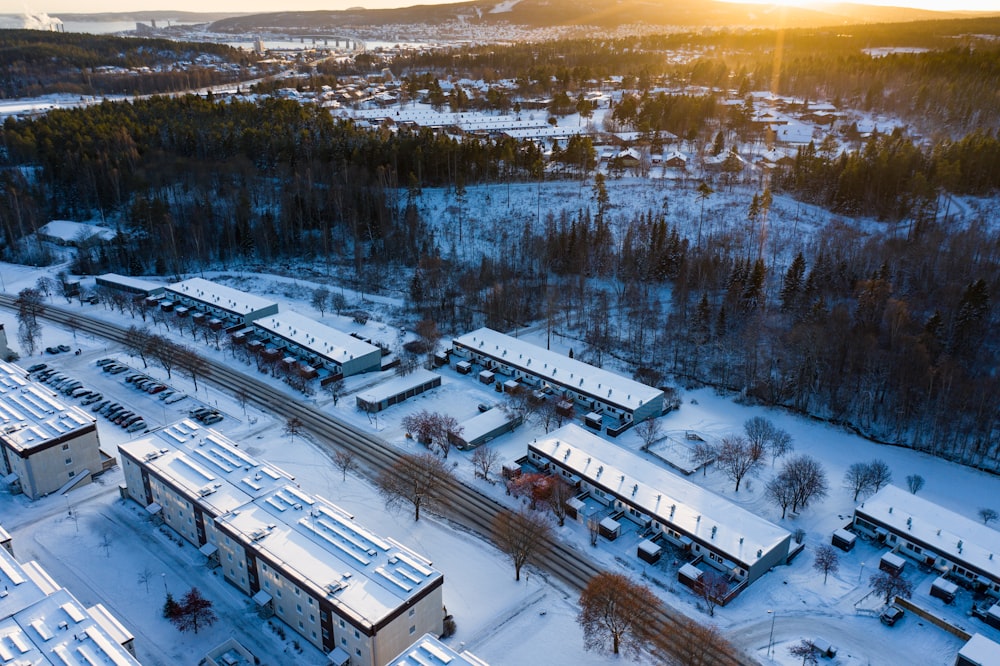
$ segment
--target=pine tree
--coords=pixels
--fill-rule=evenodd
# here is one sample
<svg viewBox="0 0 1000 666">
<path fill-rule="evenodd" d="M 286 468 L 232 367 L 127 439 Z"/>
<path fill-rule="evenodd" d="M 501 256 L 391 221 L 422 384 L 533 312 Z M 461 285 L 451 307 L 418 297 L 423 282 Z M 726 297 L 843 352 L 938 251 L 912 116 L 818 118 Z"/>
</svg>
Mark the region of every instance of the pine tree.
<svg viewBox="0 0 1000 666">
<path fill-rule="evenodd" d="M 804 278 L 806 263 L 801 252 L 799 252 L 794 259 L 786 272 L 780 294 L 781 308 L 782 312 L 795 312 L 798 308 L 804 285 L 803 280 Z"/>
</svg>

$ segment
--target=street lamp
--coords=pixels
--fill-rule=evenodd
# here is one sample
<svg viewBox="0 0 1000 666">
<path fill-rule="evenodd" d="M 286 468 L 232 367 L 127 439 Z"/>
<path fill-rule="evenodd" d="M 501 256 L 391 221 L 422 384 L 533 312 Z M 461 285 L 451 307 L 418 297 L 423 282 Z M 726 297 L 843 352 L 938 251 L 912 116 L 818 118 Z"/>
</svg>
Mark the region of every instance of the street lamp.
<svg viewBox="0 0 1000 666">
<path fill-rule="evenodd" d="M 776 612 L 770 609 L 766 611 L 771 616 L 772 620 L 770 630 L 769 641 L 767 655 L 768 659 L 772 658 L 771 657 L 773 641 L 774 623 L 776 616 Z"/>
<path fill-rule="evenodd" d="M 865 564 L 866 563 L 862 562 L 861 565 L 859 572 L 859 576 L 858 581 L 860 584 L 862 577 L 864 568 Z"/>
<path fill-rule="evenodd" d="M 163 582 L 165 592 L 165 596 L 169 596 L 169 592 L 168 592 L 166 580 L 166 576 L 165 572 L 160 574 Z"/>
</svg>

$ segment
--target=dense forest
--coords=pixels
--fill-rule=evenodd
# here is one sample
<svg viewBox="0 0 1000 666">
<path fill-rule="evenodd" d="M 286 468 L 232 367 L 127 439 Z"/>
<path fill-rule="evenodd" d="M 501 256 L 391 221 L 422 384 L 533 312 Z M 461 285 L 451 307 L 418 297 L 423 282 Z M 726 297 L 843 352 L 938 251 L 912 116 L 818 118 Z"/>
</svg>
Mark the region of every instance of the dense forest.
<svg viewBox="0 0 1000 666">
<path fill-rule="evenodd" d="M 178 42 L 166 39 L 142 39 L 72 33 L 59 33 L 28 30 L 0 30 L 0 99 L 31 97 L 56 93 L 82 95 L 166 93 L 249 79 L 248 68 L 256 63 L 257 57 L 245 51 L 219 44 Z"/>
<path fill-rule="evenodd" d="M 74 271 L 174 275 L 210 266 L 318 261 L 358 287 L 407 290 L 415 316 L 432 320 L 445 332 L 462 332 L 482 323 L 501 329 L 534 320 L 579 340 L 577 356 L 602 365 L 614 357 L 653 384 L 672 376 L 683 382 L 710 384 L 760 401 L 843 423 L 875 439 L 914 447 L 969 464 L 1000 469 L 998 344 L 987 334 L 1000 323 L 992 302 L 1000 287 L 1000 238 L 989 220 L 970 219 L 958 226 L 947 210 L 952 195 L 996 196 L 1000 183 L 1000 139 L 994 126 L 918 144 L 904 132 L 849 138 L 846 153 L 825 142 L 800 149 L 793 164 L 775 172 L 768 183 L 722 174 L 710 182 L 689 182 L 703 206 L 697 219 L 663 210 L 623 213 L 607 206 L 614 174 L 592 176 L 595 150 L 587 137 L 576 138 L 545 156 L 535 144 L 507 139 L 457 139 L 425 130 L 364 130 L 313 106 L 286 100 L 226 101 L 187 96 L 55 111 L 37 119 L 7 120 L 0 135 L 0 247 L 5 259 L 44 263 L 45 247 L 23 240 L 51 218 L 106 219 L 124 232 L 113 245 L 82 247 Z M 458 233 L 476 233 L 466 187 L 539 182 L 552 178 L 575 178 L 589 191 L 576 210 L 563 207 L 528 219 L 514 216 L 494 241 L 504 251 L 460 260 L 420 211 L 421 188 L 444 187 L 457 212 Z M 721 106 L 710 92 L 675 95 L 638 90 L 624 96 L 608 114 L 624 128 L 668 130 L 699 144 L 754 140 L 748 106 Z M 886 221 L 885 233 L 859 234 L 851 225 L 832 223 L 786 258 L 768 250 L 767 232 L 774 195 L 786 195 L 842 214 Z M 566 86 L 590 76 L 569 56 L 538 58 L 535 67 L 556 69 L 522 73 L 526 85 Z M 713 210 L 703 231 L 704 205 L 722 187 L 746 194 L 746 205 Z M 721 61 L 696 60 L 686 75 L 711 77 Z M 963 59 L 977 54 L 960 49 L 912 56 Z M 994 108 L 977 98 L 961 100 L 984 117 Z M 433 88 L 433 76 L 412 76 L 413 90 Z M 563 43 L 566 54 L 585 51 L 584 42 Z M 940 73 L 928 66 L 924 83 L 932 88 Z M 984 66 L 979 75 L 992 81 L 996 71 Z M 824 77 L 851 76 L 834 68 Z M 878 66 L 901 66 L 884 57 Z"/>
</svg>

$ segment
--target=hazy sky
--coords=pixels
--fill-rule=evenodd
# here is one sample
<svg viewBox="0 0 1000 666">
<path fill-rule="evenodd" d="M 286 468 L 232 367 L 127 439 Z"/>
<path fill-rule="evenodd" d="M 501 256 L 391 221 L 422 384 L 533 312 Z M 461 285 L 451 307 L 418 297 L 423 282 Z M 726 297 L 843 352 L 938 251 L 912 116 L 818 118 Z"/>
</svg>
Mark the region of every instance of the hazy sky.
<svg viewBox="0 0 1000 666">
<path fill-rule="evenodd" d="M 257 13 L 294 10 L 344 9 L 356 6 L 375 8 L 407 6 L 422 4 L 439 4 L 455 0 L 285 0 L 279 3 L 272 0 L 0 0 L 0 14 L 19 14 L 25 12 L 57 14 L 61 12 L 83 13 L 88 12 L 119 12 L 148 10 L 211 11 L 216 12 Z M 971 10 L 1000 12 L 1000 0 L 868 0 L 867 4 L 891 5 L 943 10 Z M 808 6 L 810 0 L 766 0 L 772 3 Z M 861 5 L 866 0 L 853 0 Z"/>
</svg>

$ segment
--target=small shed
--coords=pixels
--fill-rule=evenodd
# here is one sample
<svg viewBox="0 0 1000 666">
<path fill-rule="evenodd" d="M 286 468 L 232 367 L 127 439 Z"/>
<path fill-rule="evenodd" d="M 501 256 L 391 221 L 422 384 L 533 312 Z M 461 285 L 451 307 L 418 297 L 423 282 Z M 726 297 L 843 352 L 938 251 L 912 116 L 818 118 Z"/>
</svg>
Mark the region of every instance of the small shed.
<svg viewBox="0 0 1000 666">
<path fill-rule="evenodd" d="M 511 379 L 504 382 L 503 385 L 503 391 L 508 393 L 511 392 L 515 392 L 521 389 L 520 383 L 515 380 Z"/>
<path fill-rule="evenodd" d="M 1000 645 L 981 634 L 976 632 L 959 651 L 955 664 L 957 666 L 1000 666 Z"/>
<path fill-rule="evenodd" d="M 688 562 L 687 564 L 682 565 L 678 571 L 678 581 L 686 586 L 690 588 L 695 589 L 704 574 L 704 572 Z"/>
<path fill-rule="evenodd" d="M 645 540 L 638 545 L 637 552 L 637 556 L 644 561 L 652 564 L 658 562 L 662 553 L 662 547 L 651 540 Z"/>
<path fill-rule="evenodd" d="M 603 423 L 603 418 L 601 414 L 596 412 L 591 412 L 585 415 L 584 420 L 586 426 L 599 431 L 602 429 Z"/>
<path fill-rule="evenodd" d="M 471 373 L 472 369 L 472 364 L 467 361 L 461 361 L 456 364 L 456 371 L 460 374 L 467 374 Z"/>
<path fill-rule="evenodd" d="M 1000 601 L 989 608 L 986 613 L 985 622 L 995 628 L 1000 629 Z"/>
<path fill-rule="evenodd" d="M 905 560 L 900 556 L 892 552 L 888 552 L 880 557 L 879 569 L 891 574 L 898 574 L 902 572 L 905 566 Z"/>
<path fill-rule="evenodd" d="M 816 637 L 811 639 L 810 643 L 819 653 L 822 657 L 832 658 L 836 656 L 837 650 L 835 646 L 827 640 L 821 637 Z"/>
<path fill-rule="evenodd" d="M 494 383 L 495 379 L 495 373 L 488 370 L 484 370 L 479 373 L 479 381 L 484 384 L 490 385 Z"/>
<path fill-rule="evenodd" d="M 565 507 L 567 515 L 570 519 L 578 521 L 581 520 L 584 515 L 584 511 L 585 505 L 584 501 L 574 496 L 565 502 Z"/>
<path fill-rule="evenodd" d="M 572 401 L 567 399 L 561 399 L 556 404 L 556 411 L 558 415 L 565 417 L 569 417 L 573 416 L 574 409 L 574 405 Z"/>
<path fill-rule="evenodd" d="M 507 461 L 502 466 L 502 476 L 506 479 L 512 479 L 520 477 L 522 474 L 522 469 L 520 464 L 515 461 Z"/>
<path fill-rule="evenodd" d="M 934 580 L 930 589 L 930 596 L 942 599 L 947 605 L 953 602 L 958 592 L 958 585 L 941 576 Z"/>
<path fill-rule="evenodd" d="M 599 534 L 609 540 L 615 540 L 620 536 L 621 528 L 621 524 L 609 516 L 601 520 L 599 524 Z"/>
<path fill-rule="evenodd" d="M 831 541 L 832 545 L 846 552 L 850 551 L 854 548 L 856 541 L 856 535 L 842 528 L 834 531 Z"/>
</svg>

